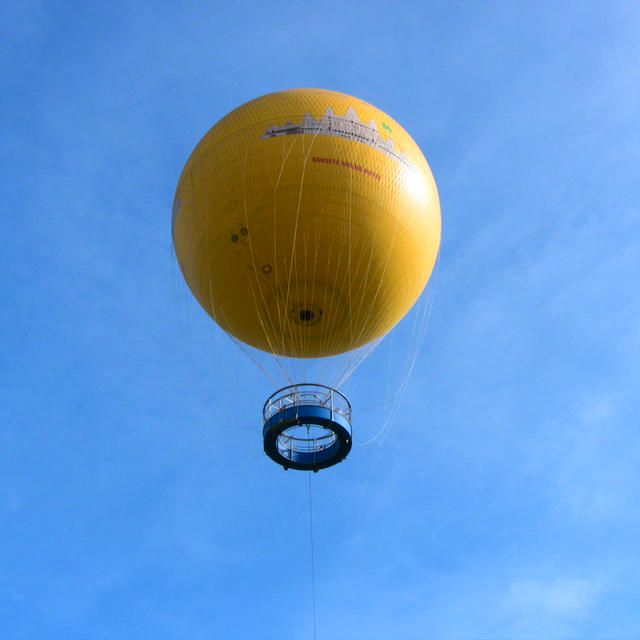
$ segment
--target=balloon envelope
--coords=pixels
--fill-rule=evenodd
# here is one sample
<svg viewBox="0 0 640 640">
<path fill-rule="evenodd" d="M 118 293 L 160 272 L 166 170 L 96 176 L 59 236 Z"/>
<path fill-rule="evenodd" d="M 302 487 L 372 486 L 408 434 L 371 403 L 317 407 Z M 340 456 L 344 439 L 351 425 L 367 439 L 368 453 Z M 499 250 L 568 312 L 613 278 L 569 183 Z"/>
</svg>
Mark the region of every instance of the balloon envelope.
<svg viewBox="0 0 640 640">
<path fill-rule="evenodd" d="M 397 122 L 372 105 L 348 95 L 321 89 L 294 89 L 269 94 L 246 103 L 222 118 L 203 138 L 188 159 L 178 183 L 173 208 L 173 240 L 180 268 L 193 294 L 209 315 L 227 332 L 248 345 L 277 355 L 304 358 L 337 355 L 367 344 L 390 330 L 410 309 L 426 285 L 436 259 L 440 238 L 440 210 L 435 181 L 419 147 Z"/>
</svg>

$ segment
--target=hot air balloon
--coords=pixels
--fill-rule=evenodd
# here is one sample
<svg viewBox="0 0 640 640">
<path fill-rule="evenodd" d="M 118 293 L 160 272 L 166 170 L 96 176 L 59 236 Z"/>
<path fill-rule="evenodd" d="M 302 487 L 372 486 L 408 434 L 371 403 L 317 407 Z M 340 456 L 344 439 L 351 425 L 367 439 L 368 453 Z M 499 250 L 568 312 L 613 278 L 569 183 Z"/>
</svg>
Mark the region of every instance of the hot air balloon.
<svg viewBox="0 0 640 640">
<path fill-rule="evenodd" d="M 180 269 L 194 297 L 219 327 L 246 350 L 270 353 L 279 363 L 325 359 L 364 351 L 392 329 L 418 299 L 431 274 L 439 249 L 441 221 L 437 188 L 429 167 L 417 144 L 395 120 L 367 102 L 340 92 L 318 89 L 291 89 L 268 94 L 243 104 L 218 121 L 200 141 L 187 160 L 176 189 L 172 219 L 173 242 Z M 264 452 L 284 468 L 319 470 L 343 460 L 352 448 L 351 407 L 347 398 L 335 386 L 304 378 L 277 390 L 263 406 Z"/>
</svg>

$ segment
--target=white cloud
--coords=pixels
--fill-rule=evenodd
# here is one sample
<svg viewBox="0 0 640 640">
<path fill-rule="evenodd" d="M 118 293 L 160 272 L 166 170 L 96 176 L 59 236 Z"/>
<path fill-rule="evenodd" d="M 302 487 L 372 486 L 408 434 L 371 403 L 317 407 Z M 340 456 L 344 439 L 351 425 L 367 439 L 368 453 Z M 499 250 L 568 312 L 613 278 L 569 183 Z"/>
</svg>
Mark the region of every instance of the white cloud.
<svg viewBox="0 0 640 640">
<path fill-rule="evenodd" d="M 602 585 L 598 582 L 580 578 L 559 578 L 550 579 L 538 578 L 518 578 L 513 581 L 499 603 L 499 608 L 504 620 L 505 630 L 509 629 L 509 636 L 516 638 L 574 638 L 582 635 L 580 631 L 582 622 L 589 617 L 603 590 Z"/>
<path fill-rule="evenodd" d="M 601 589 L 598 584 L 582 579 L 557 578 L 552 580 L 528 579 L 516 579 L 510 586 L 503 603 L 506 609 L 514 615 L 526 618 L 534 616 L 537 618 L 541 617 L 573 615 L 586 613 L 596 600 Z"/>
</svg>

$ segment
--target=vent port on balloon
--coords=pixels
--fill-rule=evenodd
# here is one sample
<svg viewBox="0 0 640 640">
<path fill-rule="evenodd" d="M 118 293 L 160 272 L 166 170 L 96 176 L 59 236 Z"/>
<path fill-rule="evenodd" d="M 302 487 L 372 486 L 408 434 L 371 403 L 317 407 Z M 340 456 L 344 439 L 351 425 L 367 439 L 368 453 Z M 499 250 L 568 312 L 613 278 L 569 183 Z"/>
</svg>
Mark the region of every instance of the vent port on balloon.
<svg viewBox="0 0 640 640">
<path fill-rule="evenodd" d="M 323 310 L 316 305 L 312 304 L 302 304 L 298 305 L 293 305 L 291 312 L 295 323 L 304 326 L 311 326 L 316 324 L 322 320 L 323 314 Z"/>
</svg>

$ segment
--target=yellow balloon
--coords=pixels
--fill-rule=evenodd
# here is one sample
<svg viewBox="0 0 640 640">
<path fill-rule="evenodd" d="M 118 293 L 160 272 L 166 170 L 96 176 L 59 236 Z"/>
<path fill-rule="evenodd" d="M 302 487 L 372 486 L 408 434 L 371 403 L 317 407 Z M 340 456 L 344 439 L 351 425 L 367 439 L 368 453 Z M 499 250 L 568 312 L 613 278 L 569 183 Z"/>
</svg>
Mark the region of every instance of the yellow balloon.
<svg viewBox="0 0 640 640">
<path fill-rule="evenodd" d="M 293 89 L 267 94 L 238 107 L 215 124 L 197 145 L 185 165 L 176 190 L 173 211 L 173 239 L 178 262 L 189 287 L 203 308 L 224 330 L 245 343 L 274 354 L 297 357 L 320 357 L 346 352 L 374 340 L 392 328 L 414 304 L 427 283 L 438 252 L 441 226 L 438 192 L 431 171 L 417 144 L 397 122 L 375 107 L 355 97 L 333 91 L 317 89 Z"/>
</svg>

